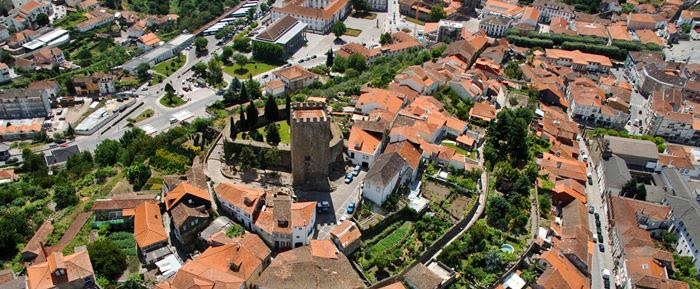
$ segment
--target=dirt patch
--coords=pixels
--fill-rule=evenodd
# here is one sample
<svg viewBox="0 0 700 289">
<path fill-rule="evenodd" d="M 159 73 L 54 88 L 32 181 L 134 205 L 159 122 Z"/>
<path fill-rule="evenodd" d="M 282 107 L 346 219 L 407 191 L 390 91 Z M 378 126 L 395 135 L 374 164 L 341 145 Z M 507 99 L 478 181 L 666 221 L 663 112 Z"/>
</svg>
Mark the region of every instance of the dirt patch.
<svg viewBox="0 0 700 289">
<path fill-rule="evenodd" d="M 424 183 L 423 187 L 422 192 L 425 197 L 429 199 L 433 202 L 440 202 L 444 200 L 449 196 L 450 192 L 449 188 L 433 182 L 428 181 Z"/>
<path fill-rule="evenodd" d="M 465 215 L 466 217 L 468 207 L 471 203 L 471 199 L 467 197 L 463 196 L 457 196 L 451 203 L 449 207 L 449 211 L 452 217 L 458 220 L 461 220 Z"/>
<path fill-rule="evenodd" d="M 115 185 L 110 194 L 113 195 L 125 194 L 128 193 L 133 192 L 133 189 L 126 179 L 122 179 Z"/>
</svg>

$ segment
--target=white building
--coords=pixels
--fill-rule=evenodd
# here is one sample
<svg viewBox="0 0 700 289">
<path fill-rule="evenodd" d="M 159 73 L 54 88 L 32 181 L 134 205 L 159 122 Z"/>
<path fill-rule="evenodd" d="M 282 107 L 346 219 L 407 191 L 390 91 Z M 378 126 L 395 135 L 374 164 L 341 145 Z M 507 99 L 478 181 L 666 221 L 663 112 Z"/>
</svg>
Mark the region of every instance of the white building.
<svg viewBox="0 0 700 289">
<path fill-rule="evenodd" d="M 271 10 L 271 19 L 273 22 L 285 16 L 291 16 L 307 24 L 307 31 L 314 33 L 323 34 L 329 33 L 333 25 L 337 22 L 345 18 L 352 9 L 350 0 L 312 0 L 300 2 L 296 1 L 291 1 L 277 0 L 274 4 Z"/>
<path fill-rule="evenodd" d="M 294 203 L 289 195 L 268 193 L 263 190 L 235 184 L 221 183 L 214 188 L 216 196 L 225 212 L 244 225 L 248 229 L 258 234 L 271 248 L 294 248 L 308 244 L 313 237 L 315 225 L 316 207 L 316 202 L 300 202 Z"/>
<path fill-rule="evenodd" d="M 51 113 L 49 94 L 46 90 L 22 89 L 8 89 L 0 91 L 0 119 L 23 119 L 45 117 L 50 115 Z"/>
<path fill-rule="evenodd" d="M 559 1 L 553 0 L 535 0 L 531 6 L 536 8 L 540 13 L 540 21 L 543 22 L 549 23 L 553 17 L 560 17 L 569 21 L 575 18 L 575 10 L 573 6 L 564 3 Z"/>
<path fill-rule="evenodd" d="M 360 165 L 367 168 L 371 167 L 376 158 L 378 158 L 382 147 L 382 139 L 380 134 L 362 129 L 359 125 L 354 125 L 351 130 L 348 141 L 348 154 L 350 159 L 354 165 Z"/>
<path fill-rule="evenodd" d="M 30 27 L 34 27 L 36 23 L 36 19 L 39 14 L 44 14 L 49 15 L 53 14 L 53 8 L 51 4 L 42 2 L 34 0 L 27 1 L 17 9 L 13 9 L 8 17 L 12 20 L 10 21 L 5 21 L 4 25 L 10 24 L 17 31 Z"/>
<path fill-rule="evenodd" d="M 480 21 L 479 26 L 480 29 L 486 32 L 487 35 L 491 37 L 504 37 L 505 33 L 510 27 L 513 21 L 512 19 L 506 17 L 495 15 L 490 15 L 485 17 Z"/>
<path fill-rule="evenodd" d="M 396 152 L 382 154 L 378 158 L 368 172 L 363 181 L 362 196 L 376 204 L 381 205 L 391 194 L 404 179 L 409 168 L 405 160 Z"/>
<path fill-rule="evenodd" d="M 700 268 L 700 242 L 700 209 L 700 205 L 697 200 L 700 191 L 694 190 L 688 185 L 688 181 L 676 168 L 663 168 L 660 174 L 663 184 L 666 189 L 666 195 L 662 203 L 671 207 L 671 219 L 673 222 L 673 227 L 669 230 L 677 234 L 678 240 L 676 247 L 676 252 L 682 256 L 689 256 L 693 258 L 696 268 Z"/>
<path fill-rule="evenodd" d="M 10 81 L 11 81 L 10 70 L 10 68 L 4 63 L 0 63 L 0 83 L 4 83 Z"/>
<path fill-rule="evenodd" d="M 369 5 L 371 10 L 376 11 L 387 11 L 388 7 L 388 1 L 390 0 L 368 0 Z"/>
<path fill-rule="evenodd" d="M 127 62 L 123 65 L 123 69 L 131 73 L 133 73 L 140 64 L 145 63 L 152 67 L 156 64 L 171 58 L 188 46 L 194 42 L 195 36 L 192 34 L 182 34 L 167 43 L 156 48 Z"/>
</svg>

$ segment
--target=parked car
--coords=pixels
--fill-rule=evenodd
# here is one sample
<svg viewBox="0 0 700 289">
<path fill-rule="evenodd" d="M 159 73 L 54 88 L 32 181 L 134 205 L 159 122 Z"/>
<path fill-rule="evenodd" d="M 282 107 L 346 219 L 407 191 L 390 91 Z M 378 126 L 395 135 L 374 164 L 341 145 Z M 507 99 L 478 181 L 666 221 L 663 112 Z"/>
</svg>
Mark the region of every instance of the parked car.
<svg viewBox="0 0 700 289">
<path fill-rule="evenodd" d="M 327 201 L 322 201 L 317 203 L 317 210 L 322 213 L 326 213 L 328 212 L 330 207 L 330 203 Z"/>
<path fill-rule="evenodd" d="M 314 55 L 310 58 L 315 59 L 317 58 L 317 55 Z"/>
<path fill-rule="evenodd" d="M 603 243 L 601 243 L 603 242 L 599 243 L 599 248 L 600 252 L 605 252 L 605 247 Z"/>
<path fill-rule="evenodd" d="M 352 182 L 353 178 L 354 178 L 352 173 L 348 173 L 347 175 L 346 173 L 345 179 L 345 183 L 348 184 Z"/>
<path fill-rule="evenodd" d="M 602 233 L 600 231 L 597 235 L 598 242 L 600 243 L 604 243 L 603 240 L 604 240 L 603 237 Z"/>
<path fill-rule="evenodd" d="M 598 228 L 600 228 L 601 224 L 600 220 L 598 218 L 597 220 L 596 218 L 595 223 Z"/>
<path fill-rule="evenodd" d="M 589 204 L 588 212 L 589 214 L 593 214 L 595 210 L 594 206 L 590 205 Z"/>
<path fill-rule="evenodd" d="M 361 169 L 361 166 L 360 165 L 356 165 L 354 168 L 352 174 L 353 172 L 353 176 L 358 176 Z"/>
<path fill-rule="evenodd" d="M 300 63 L 302 63 L 306 60 L 302 59 L 301 59 L 297 62 Z"/>
<path fill-rule="evenodd" d="M 598 220 L 600 219 L 600 216 L 598 212 L 595 212 L 594 215 L 595 219 Z"/>
<path fill-rule="evenodd" d="M 353 214 L 356 206 L 355 202 L 351 202 L 348 206 L 347 209 L 347 213 L 349 214 Z"/>
</svg>

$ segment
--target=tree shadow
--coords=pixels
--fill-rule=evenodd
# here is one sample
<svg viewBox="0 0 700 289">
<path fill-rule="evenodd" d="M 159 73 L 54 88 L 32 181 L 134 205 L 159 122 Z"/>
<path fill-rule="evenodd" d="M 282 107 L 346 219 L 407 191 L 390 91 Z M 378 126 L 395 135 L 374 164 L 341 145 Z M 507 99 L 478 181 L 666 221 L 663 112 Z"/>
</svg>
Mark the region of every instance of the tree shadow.
<svg viewBox="0 0 700 289">
<path fill-rule="evenodd" d="M 335 43 L 333 44 L 342 45 L 346 44 L 346 41 L 341 38 L 335 38 L 333 42 Z"/>
<path fill-rule="evenodd" d="M 250 71 L 246 68 L 239 68 L 234 70 L 234 73 L 240 75 L 247 75 L 249 72 Z"/>
<path fill-rule="evenodd" d="M 253 169 L 250 169 L 240 172 L 241 180 L 246 183 L 249 183 L 254 181 L 257 180 L 258 176 L 257 170 Z"/>
</svg>

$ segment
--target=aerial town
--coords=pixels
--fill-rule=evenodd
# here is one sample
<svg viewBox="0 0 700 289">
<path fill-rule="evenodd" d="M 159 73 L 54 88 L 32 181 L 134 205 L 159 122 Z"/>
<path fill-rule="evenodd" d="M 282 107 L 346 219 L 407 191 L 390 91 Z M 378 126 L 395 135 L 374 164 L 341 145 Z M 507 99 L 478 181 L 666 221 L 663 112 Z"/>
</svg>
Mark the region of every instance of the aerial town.
<svg viewBox="0 0 700 289">
<path fill-rule="evenodd" d="M 700 0 L 4 0 L 0 7 L 0 289 L 566 289 L 700 289 Z"/>
</svg>

